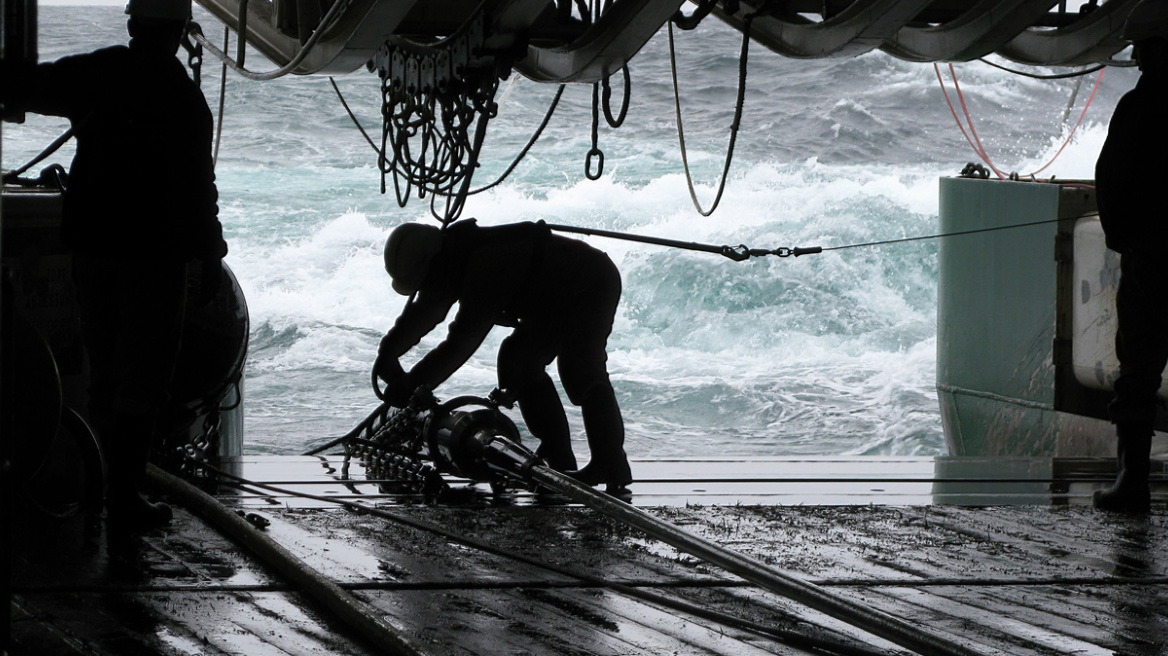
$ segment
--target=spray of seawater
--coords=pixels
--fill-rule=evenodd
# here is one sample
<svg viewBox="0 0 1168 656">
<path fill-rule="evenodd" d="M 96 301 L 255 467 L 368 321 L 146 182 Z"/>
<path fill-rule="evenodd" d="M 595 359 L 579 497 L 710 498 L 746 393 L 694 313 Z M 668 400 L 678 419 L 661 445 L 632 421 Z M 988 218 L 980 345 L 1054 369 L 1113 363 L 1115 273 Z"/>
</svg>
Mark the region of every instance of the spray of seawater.
<svg viewBox="0 0 1168 656">
<path fill-rule="evenodd" d="M 600 131 L 607 164 L 600 181 L 586 181 L 582 173 L 589 140 L 590 87 L 570 85 L 543 138 L 503 184 L 470 198 L 466 213 L 486 225 L 532 220 L 710 244 L 764 248 L 821 246 L 830 251 L 796 258 L 768 256 L 737 263 L 719 255 L 595 237 L 585 239 L 609 253 L 621 270 L 625 288 L 610 344 L 610 369 L 627 423 L 631 456 L 931 455 L 945 452 L 935 390 L 937 239 L 878 244 L 937 233 L 937 181 L 976 159 L 952 120 L 931 65 L 904 62 L 875 52 L 848 60 L 794 61 L 754 48 L 742 125 L 724 198 L 713 218 L 695 212 L 680 163 L 664 39 L 656 38 L 632 61 L 633 103 L 625 127 Z M 403 307 L 382 268 L 381 248 L 391 228 L 405 221 L 429 220 L 428 202 L 415 199 L 403 209 L 379 191 L 374 155 L 346 117 L 326 79 L 298 78 L 258 84 L 230 77 L 218 174 L 221 216 L 231 250 L 228 259 L 247 295 L 253 325 L 246 374 L 246 448 L 253 453 L 299 453 L 349 429 L 377 405 L 369 376 L 379 340 Z M 1074 81 L 1038 82 L 972 62 L 958 67 L 964 93 L 987 149 L 1001 169 L 1026 173 L 1047 163 L 1070 129 L 1063 119 Z M 681 92 L 696 194 L 707 208 L 717 191 L 733 110 L 739 34 L 714 22 L 678 38 L 678 59 L 689 76 Z M 502 174 L 544 115 L 555 89 L 521 79 L 505 84 L 506 102 L 490 129 L 476 187 Z M 110 8 L 44 8 L 41 54 L 47 59 L 124 40 L 124 16 Z M 1135 76 L 1109 68 L 1087 121 L 1045 176 L 1090 179 L 1111 109 Z M 505 331 L 496 329 L 472 360 L 438 391 L 441 396 L 488 393 L 495 384 L 494 356 Z M 61 122 L 32 116 L 26 126 L 4 126 L 4 166 L 17 166 L 60 132 Z M 356 73 L 336 80 L 365 127 L 377 133 L 379 110 L 375 79 Z M 218 70 L 205 65 L 203 87 L 213 107 L 217 102 Z M 406 358 L 405 366 L 444 337 L 440 329 Z M 578 413 L 570 413 L 575 435 L 583 435 Z M 67 164 L 68 148 L 54 159 Z"/>
</svg>

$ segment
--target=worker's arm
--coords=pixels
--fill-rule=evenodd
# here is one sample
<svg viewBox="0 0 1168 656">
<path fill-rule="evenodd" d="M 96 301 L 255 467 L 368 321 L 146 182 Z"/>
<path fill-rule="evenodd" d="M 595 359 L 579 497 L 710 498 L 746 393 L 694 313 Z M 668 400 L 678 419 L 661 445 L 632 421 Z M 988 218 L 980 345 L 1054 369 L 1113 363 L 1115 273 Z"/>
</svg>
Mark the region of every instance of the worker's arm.
<svg viewBox="0 0 1168 656">
<path fill-rule="evenodd" d="M 487 315 L 460 306 L 460 311 L 452 322 L 445 340 L 422 358 L 407 374 L 407 383 L 411 391 L 421 385 L 426 385 L 433 389 L 446 380 L 472 356 L 486 338 L 494 324 Z"/>
<path fill-rule="evenodd" d="M 420 340 L 444 320 L 457 299 L 438 294 L 422 292 L 405 307 L 393 326 L 381 340 L 377 359 L 374 365 L 374 374 L 388 385 L 384 397 L 392 404 L 399 407 L 404 406 L 416 385 L 411 385 L 398 359 L 418 344 Z"/>
</svg>

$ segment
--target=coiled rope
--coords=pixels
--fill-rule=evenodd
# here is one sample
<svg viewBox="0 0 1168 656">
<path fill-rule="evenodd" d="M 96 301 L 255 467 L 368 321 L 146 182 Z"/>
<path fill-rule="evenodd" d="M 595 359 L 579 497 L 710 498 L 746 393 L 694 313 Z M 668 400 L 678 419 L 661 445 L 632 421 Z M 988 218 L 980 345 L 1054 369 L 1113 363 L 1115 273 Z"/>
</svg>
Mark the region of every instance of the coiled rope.
<svg viewBox="0 0 1168 656">
<path fill-rule="evenodd" d="M 484 186 L 468 191 L 467 196 L 479 194 L 503 183 L 526 157 L 534 146 L 542 136 L 557 108 L 567 85 L 560 84 L 541 122 L 528 141 L 504 172 L 494 181 Z M 382 152 L 360 123 L 334 79 L 330 75 L 329 80 L 338 98 L 352 122 L 375 153 L 381 156 Z M 627 109 L 627 99 L 622 109 L 621 120 L 623 121 L 624 113 Z M 438 190 L 431 190 L 431 193 L 439 194 L 444 193 Z M 605 112 L 610 111 L 606 106 Z"/>
</svg>

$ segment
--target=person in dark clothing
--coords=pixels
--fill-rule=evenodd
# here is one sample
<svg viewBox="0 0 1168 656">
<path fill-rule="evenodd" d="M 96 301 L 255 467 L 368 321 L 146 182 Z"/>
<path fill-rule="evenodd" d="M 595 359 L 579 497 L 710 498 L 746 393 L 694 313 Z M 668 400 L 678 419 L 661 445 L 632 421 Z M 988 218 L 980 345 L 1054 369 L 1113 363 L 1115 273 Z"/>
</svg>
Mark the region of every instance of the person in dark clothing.
<svg viewBox="0 0 1168 656">
<path fill-rule="evenodd" d="M 495 325 L 514 328 L 499 349 L 497 367 L 499 386 L 516 399 L 527 428 L 540 442 L 537 452 L 552 468 L 566 472 L 588 485 L 604 483 L 609 494 L 626 496 L 633 476 L 624 450 L 624 424 L 607 369 L 606 345 L 621 292 L 620 274 L 608 256 L 581 241 L 553 235 L 543 222 L 480 228 L 473 219 L 452 224 L 447 230 L 411 222 L 394 229 L 386 243 L 385 262 L 397 293 L 416 295 L 381 342 L 375 372 L 386 384 L 385 398 L 394 406 L 403 407 L 420 384 L 433 388 L 448 378 L 472 356 Z M 556 358 L 561 381 L 570 402 L 580 406 L 592 460 L 578 471 L 563 404 L 546 368 Z M 443 321 L 454 304 L 460 305 L 444 341 L 420 359 L 407 374 L 398 359 Z"/>
<path fill-rule="evenodd" d="M 1100 218 L 1108 248 L 1121 253 L 1121 278 L 1116 301 L 1118 324 L 1116 351 L 1121 367 L 1109 413 L 1116 427 L 1119 474 L 1113 486 L 1096 492 L 1092 502 L 1100 509 L 1145 513 L 1151 505 L 1148 485 L 1150 450 L 1162 373 L 1168 363 L 1168 235 L 1168 211 L 1155 192 L 1168 174 L 1163 154 L 1168 148 L 1168 129 L 1164 126 L 1168 101 L 1168 0 L 1145 0 L 1134 8 L 1125 27 L 1124 37 L 1130 41 L 1142 74 L 1135 88 L 1123 96 L 1112 117 L 1107 136 L 1096 165 L 1096 185 Z"/>
<path fill-rule="evenodd" d="M 132 0 L 127 7 L 130 43 L 28 67 L 5 67 L 0 93 L 6 109 L 66 117 L 72 122 L 77 144 L 63 196 L 62 238 L 73 254 L 73 270 L 83 334 L 89 359 L 89 420 L 100 437 L 107 463 L 107 513 L 112 526 L 135 528 L 163 525 L 171 519 L 169 506 L 148 501 L 140 490 L 160 413 L 166 405 L 179 351 L 187 289 L 187 266 L 198 267 L 201 283 L 196 302 L 207 303 L 218 289 L 227 248 L 219 221 L 212 158 L 212 117 L 204 97 L 176 56 L 191 10 L 190 0 Z"/>
</svg>

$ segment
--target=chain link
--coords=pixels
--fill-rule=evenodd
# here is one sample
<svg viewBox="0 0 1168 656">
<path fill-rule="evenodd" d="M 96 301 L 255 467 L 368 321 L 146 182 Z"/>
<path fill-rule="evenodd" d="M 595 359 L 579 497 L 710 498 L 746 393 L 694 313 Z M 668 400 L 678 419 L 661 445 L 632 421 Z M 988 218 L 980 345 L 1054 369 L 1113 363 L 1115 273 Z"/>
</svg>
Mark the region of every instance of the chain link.
<svg viewBox="0 0 1168 656">
<path fill-rule="evenodd" d="M 447 489 L 447 485 L 434 465 L 423 458 L 424 446 L 425 414 L 413 408 L 390 412 L 378 418 L 381 423 L 371 422 L 363 432 L 364 436 L 345 441 L 345 464 L 346 472 L 351 458 L 357 458 L 365 468 L 368 476 L 381 482 L 382 492 L 393 493 L 414 492 L 428 497 L 436 495 Z"/>
<path fill-rule="evenodd" d="M 218 408 L 204 416 L 201 428 L 192 434 L 180 432 L 163 439 L 160 449 L 156 450 L 159 465 L 191 482 L 208 481 L 214 479 L 214 474 L 211 470 L 219 466 L 219 450 L 221 442 L 222 415 Z"/>
</svg>

